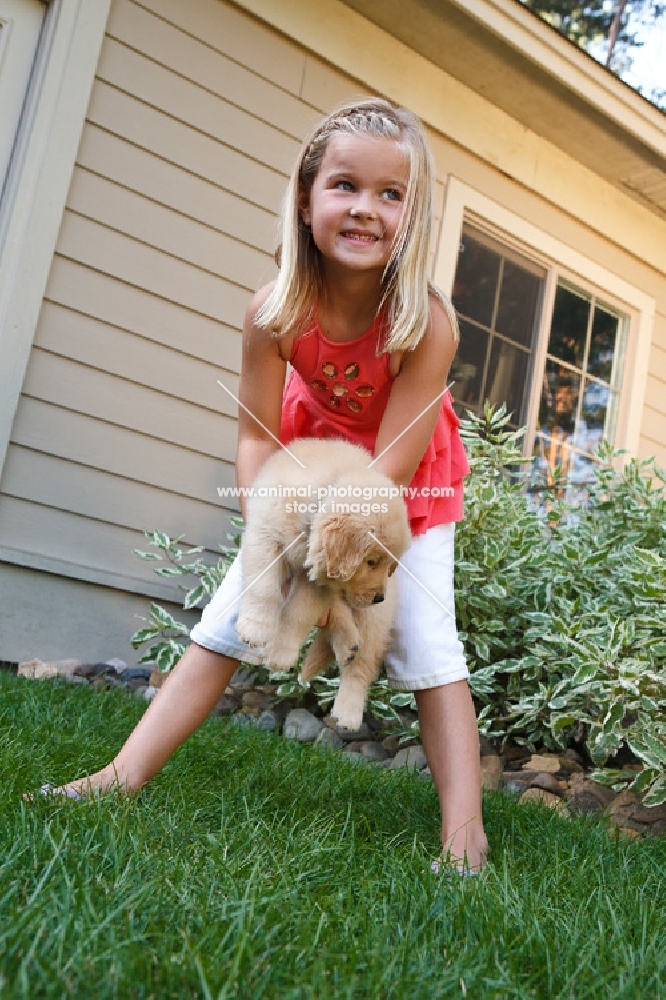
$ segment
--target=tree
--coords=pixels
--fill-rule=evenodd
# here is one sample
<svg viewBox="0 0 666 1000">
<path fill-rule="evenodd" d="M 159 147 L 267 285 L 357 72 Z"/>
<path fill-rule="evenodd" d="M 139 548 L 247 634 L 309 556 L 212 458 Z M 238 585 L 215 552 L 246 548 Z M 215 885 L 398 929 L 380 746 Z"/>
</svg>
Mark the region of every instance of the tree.
<svg viewBox="0 0 666 1000">
<path fill-rule="evenodd" d="M 666 2 L 662 0 L 590 0 L 582 3 L 575 0 L 522 0 L 522 2 L 567 37 L 602 62 L 621 78 L 631 69 L 633 61 L 632 51 L 644 44 L 639 39 L 640 29 L 653 25 L 666 14 Z M 655 103 L 663 105 L 666 95 L 664 91 L 648 88 L 646 96 Z"/>
</svg>

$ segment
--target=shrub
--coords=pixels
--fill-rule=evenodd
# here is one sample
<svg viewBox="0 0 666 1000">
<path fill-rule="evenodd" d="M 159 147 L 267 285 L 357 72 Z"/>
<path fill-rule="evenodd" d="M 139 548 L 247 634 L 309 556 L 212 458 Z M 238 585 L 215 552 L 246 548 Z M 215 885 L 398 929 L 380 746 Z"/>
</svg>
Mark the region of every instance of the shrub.
<svg viewBox="0 0 666 1000">
<path fill-rule="evenodd" d="M 486 407 L 482 418 L 470 415 L 461 427 L 472 471 L 466 483 L 466 517 L 456 532 L 456 600 L 460 636 L 466 648 L 481 732 L 504 743 L 509 739 L 532 748 L 562 749 L 572 745 L 584 750 L 597 768 L 595 780 L 645 793 L 645 803 L 655 805 L 666 800 L 666 626 L 663 609 L 666 598 L 666 475 L 651 461 L 622 463 L 622 454 L 603 443 L 585 504 L 571 508 L 562 497 L 558 479 L 537 493 L 529 491 L 520 442 L 525 430 L 511 431 L 506 410 Z M 220 583 L 239 545 L 238 534 L 213 567 L 193 557 L 202 551 L 199 547 L 184 550 L 160 531 L 146 532 L 151 545 L 163 554 L 136 552 L 143 559 L 167 559 L 172 565 L 155 570 L 162 576 L 194 575 L 199 584 L 186 590 L 184 608 L 194 607 Z M 135 649 L 149 640 L 152 644 L 139 662 L 156 662 L 161 670 L 170 669 L 183 652 L 186 628 L 157 604 L 152 604 L 147 626 L 131 638 Z M 302 686 L 293 674 L 270 674 L 279 683 L 278 697 L 299 700 L 310 689 L 325 708 L 335 697 L 337 678 L 321 678 Z M 369 708 L 378 719 L 397 720 L 400 707 L 414 707 L 412 696 L 391 691 L 383 678 L 370 691 Z M 639 773 L 606 766 L 625 745 L 645 765 Z"/>
<path fill-rule="evenodd" d="M 619 468 L 621 454 L 603 444 L 585 504 L 573 510 L 549 488 L 539 504 L 527 492 L 518 470 L 522 458 L 517 446 L 523 432 L 508 432 L 506 411 L 486 409 L 482 418 L 472 417 L 461 428 L 473 469 L 466 490 L 466 518 L 457 531 L 456 582 L 458 621 L 470 662 L 472 691 L 480 706 L 479 724 L 482 732 L 506 741 L 509 737 L 532 748 L 562 749 L 573 743 L 583 744 L 594 764 L 601 767 L 625 745 L 645 764 L 640 774 L 612 769 L 594 773 L 596 780 L 618 787 L 628 782 L 633 790 L 646 792 L 647 805 L 666 800 L 666 623 L 663 612 L 666 595 L 666 544 L 663 527 L 666 522 L 666 476 L 650 461 L 631 461 Z"/>
</svg>

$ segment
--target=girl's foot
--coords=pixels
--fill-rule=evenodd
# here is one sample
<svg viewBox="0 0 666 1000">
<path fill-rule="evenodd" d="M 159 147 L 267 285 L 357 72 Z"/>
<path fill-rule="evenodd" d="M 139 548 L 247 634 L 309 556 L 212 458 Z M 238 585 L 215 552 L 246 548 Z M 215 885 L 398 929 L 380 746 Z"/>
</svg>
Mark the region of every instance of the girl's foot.
<svg viewBox="0 0 666 1000">
<path fill-rule="evenodd" d="M 112 764 L 101 770 L 85 777 L 60 786 L 54 786 L 50 784 L 42 785 L 38 793 L 23 795 L 24 800 L 30 802 L 34 801 L 36 797 L 62 796 L 76 801 L 80 801 L 92 797 L 114 793 L 130 796 L 135 795 L 140 791 L 140 787 L 133 787 L 131 782 L 127 778 L 123 779 Z"/>
<path fill-rule="evenodd" d="M 446 869 L 457 871 L 461 875 L 477 875 L 486 867 L 489 848 L 488 842 L 482 828 L 478 831 L 463 828 L 448 838 L 443 840 L 443 849 L 438 859 L 434 861 L 431 867 L 436 874 Z"/>
</svg>

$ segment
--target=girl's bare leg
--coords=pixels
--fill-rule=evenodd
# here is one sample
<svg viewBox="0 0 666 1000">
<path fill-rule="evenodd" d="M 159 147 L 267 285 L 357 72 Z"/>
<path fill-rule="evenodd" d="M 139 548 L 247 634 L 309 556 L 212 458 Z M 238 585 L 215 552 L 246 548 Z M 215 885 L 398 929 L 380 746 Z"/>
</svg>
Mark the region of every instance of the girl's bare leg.
<svg viewBox="0 0 666 1000">
<path fill-rule="evenodd" d="M 128 793 L 136 792 L 158 773 L 174 752 L 206 719 L 224 692 L 238 665 L 238 661 L 205 649 L 193 643 L 186 651 L 113 761 L 100 771 L 72 782 L 55 791 L 71 791 L 84 795 L 97 791 L 104 792 L 113 787 L 118 787 Z"/>
<path fill-rule="evenodd" d="M 488 847 L 482 820 L 479 740 L 476 718 L 469 687 L 465 679 L 448 685 L 415 692 L 418 709 L 422 742 L 439 798 L 441 811 L 443 855 L 449 854 L 453 864 L 477 871 L 485 865 Z"/>
</svg>

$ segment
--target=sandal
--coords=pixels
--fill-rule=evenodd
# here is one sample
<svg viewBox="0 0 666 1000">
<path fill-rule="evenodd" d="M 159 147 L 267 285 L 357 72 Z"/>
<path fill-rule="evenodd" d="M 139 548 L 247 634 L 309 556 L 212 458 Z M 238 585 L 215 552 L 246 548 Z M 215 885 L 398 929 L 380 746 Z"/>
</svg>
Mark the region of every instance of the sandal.
<svg viewBox="0 0 666 1000">
<path fill-rule="evenodd" d="M 78 792 L 73 789 L 69 789 L 64 787 L 56 787 L 49 783 L 41 785 L 38 794 L 43 797 L 48 797 L 63 796 L 72 800 L 82 802 L 84 797 Z"/>
<path fill-rule="evenodd" d="M 482 874 L 482 870 L 473 870 L 463 866 L 455 866 L 447 864 L 440 859 L 436 859 L 431 864 L 431 870 L 433 874 L 438 875 L 446 872 L 450 874 L 457 873 L 461 878 L 472 877 L 476 877 Z"/>
</svg>

